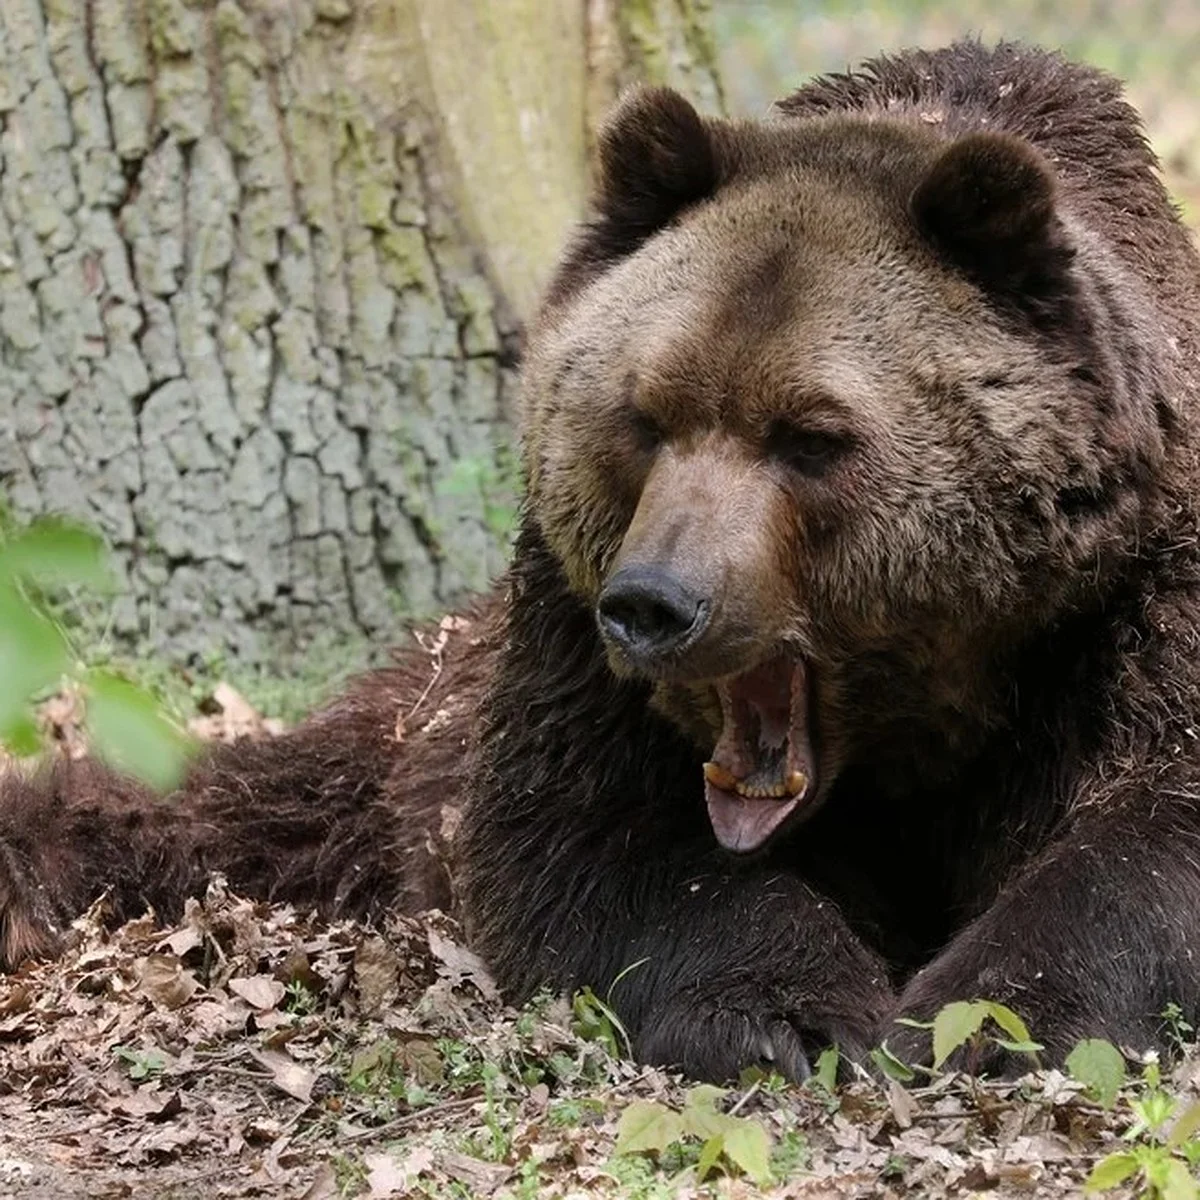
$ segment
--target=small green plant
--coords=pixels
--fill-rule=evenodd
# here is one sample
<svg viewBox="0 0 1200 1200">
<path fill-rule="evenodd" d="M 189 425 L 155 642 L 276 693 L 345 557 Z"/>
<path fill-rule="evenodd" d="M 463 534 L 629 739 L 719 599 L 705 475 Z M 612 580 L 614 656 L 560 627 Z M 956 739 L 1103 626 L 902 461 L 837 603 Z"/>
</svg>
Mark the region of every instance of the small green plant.
<svg viewBox="0 0 1200 1200">
<path fill-rule="evenodd" d="M 591 988 L 585 987 L 575 994 L 572 1000 L 573 1031 L 584 1040 L 600 1043 L 611 1058 L 619 1058 L 628 1053 L 630 1045 L 628 1035 L 618 1016 L 609 1004 L 595 995 Z"/>
<path fill-rule="evenodd" d="M 678 1111 L 655 1101 L 639 1101 L 628 1105 L 620 1119 L 615 1149 L 618 1156 L 651 1152 L 662 1158 L 690 1143 L 700 1143 L 695 1162 L 696 1177 L 702 1181 L 719 1167 L 726 1171 L 733 1169 L 747 1175 L 756 1185 L 763 1186 L 770 1182 L 771 1139 L 765 1127 L 755 1120 L 720 1111 L 716 1105 L 728 1094 L 726 1090 L 709 1085 L 701 1085 L 688 1090 L 683 1108 Z"/>
<path fill-rule="evenodd" d="M 34 711 L 35 702 L 69 680 L 79 685 L 86 700 L 86 725 L 93 748 L 110 763 L 165 791 L 179 781 L 186 762 L 187 738 L 163 716 L 158 704 L 148 693 L 111 671 L 84 668 L 74 658 L 62 626 L 49 615 L 46 594 L 66 588 L 103 588 L 110 585 L 103 542 L 89 530 L 47 517 L 17 531 L 0 533 L 0 680 L 0 744 L 19 757 L 40 752 L 43 743 Z"/>
<path fill-rule="evenodd" d="M 1030 1055 L 1033 1067 L 1038 1065 L 1037 1054 L 1044 1048 L 1032 1040 L 1024 1021 L 1009 1007 L 994 1001 L 977 999 L 969 1001 L 958 1001 L 945 1005 L 929 1023 L 902 1017 L 897 1023 L 932 1031 L 933 1051 L 933 1071 L 939 1071 L 956 1051 L 965 1048 L 965 1070 L 973 1075 L 984 1049 L 991 1043 L 1010 1052 Z M 898 1059 L 886 1052 L 890 1063 L 899 1063 Z M 909 1074 L 912 1079 L 911 1069 L 900 1063 Z"/>
<path fill-rule="evenodd" d="M 911 1083 L 916 1077 L 915 1070 L 899 1058 L 889 1049 L 885 1040 L 879 1047 L 871 1051 L 871 1058 L 877 1069 L 884 1075 L 901 1083 Z"/>
<path fill-rule="evenodd" d="M 837 1046 L 832 1046 L 822 1051 L 818 1058 L 815 1071 L 812 1076 L 812 1082 L 820 1087 L 832 1098 L 836 1090 L 838 1072 L 840 1061 L 840 1053 Z"/>
<path fill-rule="evenodd" d="M 316 1011 L 319 1005 L 319 997 L 305 985 L 302 980 L 296 979 L 285 985 L 285 1008 L 287 1012 L 300 1016 L 308 1015 Z"/>
<path fill-rule="evenodd" d="M 137 1081 L 144 1081 L 161 1073 L 166 1068 L 166 1057 L 160 1052 L 150 1049 L 142 1049 L 126 1046 L 117 1046 L 113 1048 L 116 1058 L 125 1065 L 130 1079 Z"/>
<path fill-rule="evenodd" d="M 1165 1035 L 1175 1054 L 1182 1055 L 1195 1041 L 1195 1028 L 1188 1020 L 1182 1008 L 1174 1003 L 1167 1003 L 1161 1014 L 1165 1028 Z"/>
<path fill-rule="evenodd" d="M 580 1126 L 589 1118 L 599 1117 L 603 1115 L 604 1105 L 602 1101 L 592 1098 L 569 1098 L 551 1102 L 546 1115 L 549 1125 L 563 1128 Z"/>
<path fill-rule="evenodd" d="M 1200 1194 L 1192 1172 L 1200 1162 L 1200 1103 L 1193 1104 L 1176 1117 L 1178 1102 L 1163 1086 L 1158 1061 L 1151 1059 L 1143 1068 L 1138 1094 L 1128 1102 L 1134 1121 L 1122 1136 L 1130 1148 L 1109 1154 L 1095 1166 L 1084 1185 L 1086 1193 L 1103 1192 L 1133 1181 L 1138 1200 L 1197 1200 Z"/>
<path fill-rule="evenodd" d="M 351 1093 L 362 1098 L 384 1118 L 391 1114 L 397 1101 L 409 1109 L 424 1108 L 436 1102 L 435 1088 L 444 1080 L 443 1059 L 436 1046 L 428 1040 L 416 1038 L 404 1043 L 398 1043 L 389 1038 L 383 1038 L 356 1051 L 349 1062 L 346 1072 L 346 1086 Z"/>
<path fill-rule="evenodd" d="M 483 1082 L 486 1063 L 478 1049 L 469 1043 L 452 1038 L 439 1038 L 436 1042 L 436 1047 L 442 1058 L 444 1077 L 451 1090 L 460 1091 Z"/>
<path fill-rule="evenodd" d="M 777 1180 L 785 1181 L 793 1175 L 808 1168 L 811 1157 L 811 1149 L 807 1139 L 802 1131 L 793 1128 L 779 1134 L 770 1155 L 770 1173 Z"/>
<path fill-rule="evenodd" d="M 484 1060 L 479 1071 L 484 1094 L 483 1127 L 466 1138 L 462 1144 L 463 1150 L 472 1156 L 490 1162 L 502 1163 L 511 1161 L 513 1147 L 512 1138 L 516 1117 L 516 1107 L 509 1079 L 495 1062 Z"/>
</svg>

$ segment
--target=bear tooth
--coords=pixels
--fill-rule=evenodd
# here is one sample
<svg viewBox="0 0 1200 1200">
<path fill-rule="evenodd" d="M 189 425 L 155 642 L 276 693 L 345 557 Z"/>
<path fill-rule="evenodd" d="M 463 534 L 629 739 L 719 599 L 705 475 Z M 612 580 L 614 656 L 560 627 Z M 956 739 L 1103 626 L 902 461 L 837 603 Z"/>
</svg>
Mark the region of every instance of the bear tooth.
<svg viewBox="0 0 1200 1200">
<path fill-rule="evenodd" d="M 703 764 L 703 771 L 705 779 L 713 786 L 721 790 L 728 791 L 740 790 L 740 785 L 732 773 L 716 762 L 708 761 Z"/>
<path fill-rule="evenodd" d="M 792 797 L 798 796 L 806 787 L 808 782 L 806 776 L 801 772 L 797 770 L 793 770 L 789 774 L 786 781 L 785 790 L 785 794 Z"/>
</svg>

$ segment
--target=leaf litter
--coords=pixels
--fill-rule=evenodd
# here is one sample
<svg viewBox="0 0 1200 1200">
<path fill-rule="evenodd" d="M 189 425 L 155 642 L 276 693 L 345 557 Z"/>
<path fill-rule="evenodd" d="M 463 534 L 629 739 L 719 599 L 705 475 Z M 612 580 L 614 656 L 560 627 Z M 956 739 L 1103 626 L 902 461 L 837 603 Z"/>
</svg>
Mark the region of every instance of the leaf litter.
<svg viewBox="0 0 1200 1200">
<path fill-rule="evenodd" d="M 989 1083 L 949 1074 L 922 1086 L 860 1079 L 832 1090 L 759 1079 L 734 1089 L 696 1088 L 671 1073 L 613 1059 L 599 1042 L 579 1037 L 567 1002 L 543 996 L 519 1013 L 502 1006 L 482 964 L 463 947 L 459 929 L 441 913 L 388 920 L 382 928 L 323 922 L 286 906 L 260 904 L 232 895 L 219 878 L 165 931 L 149 917 L 108 933 L 100 904 L 75 924 L 73 946 L 59 962 L 27 966 L 0 984 L 0 1195 L 51 1197 L 457 1196 L 902 1197 L 1075 1195 L 1097 1160 L 1120 1146 L 1121 1106 L 1101 1107 L 1061 1071 L 1038 1071 L 1016 1083 Z M 1195 1062 L 1186 1060 L 1174 1077 L 1184 1092 L 1197 1093 Z"/>
</svg>

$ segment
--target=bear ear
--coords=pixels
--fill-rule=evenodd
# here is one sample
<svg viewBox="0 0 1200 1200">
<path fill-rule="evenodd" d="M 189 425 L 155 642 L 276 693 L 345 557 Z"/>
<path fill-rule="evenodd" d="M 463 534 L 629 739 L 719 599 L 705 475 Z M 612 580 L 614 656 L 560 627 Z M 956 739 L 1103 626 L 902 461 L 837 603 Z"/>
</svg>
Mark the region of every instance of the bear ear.
<svg viewBox="0 0 1200 1200">
<path fill-rule="evenodd" d="M 938 249 L 987 288 L 1020 299 L 1049 298 L 1066 290 L 1067 274 L 1074 253 L 1056 213 L 1056 182 L 1047 164 L 1033 147 L 1019 138 L 997 133 L 975 133 L 958 138 L 939 156 L 912 194 L 909 207 L 920 230 Z"/>
<path fill-rule="evenodd" d="M 718 183 L 717 155 L 711 133 L 693 106 L 681 95 L 669 88 L 640 86 L 626 92 L 600 131 L 598 148 L 599 174 L 593 203 L 610 252 L 628 253 L 665 225 L 682 209 L 712 194 Z"/>
</svg>

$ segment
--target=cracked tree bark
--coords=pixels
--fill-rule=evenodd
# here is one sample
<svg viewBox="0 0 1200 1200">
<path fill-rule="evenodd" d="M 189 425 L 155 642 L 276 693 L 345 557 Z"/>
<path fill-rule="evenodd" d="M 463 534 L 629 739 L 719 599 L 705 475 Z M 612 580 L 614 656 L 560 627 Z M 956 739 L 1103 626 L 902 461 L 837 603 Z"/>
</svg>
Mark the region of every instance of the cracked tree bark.
<svg viewBox="0 0 1200 1200">
<path fill-rule="evenodd" d="M 96 525 L 112 545 L 125 588 L 103 619 L 111 633 L 179 659 L 226 649 L 249 661 L 302 649 L 314 636 L 387 635 L 403 616 L 427 613 L 485 585 L 503 565 L 511 491 L 510 425 L 516 334 L 567 226 L 582 210 L 589 129 L 621 85 L 638 75 L 677 83 L 711 110 L 721 103 L 700 0 L 127 0 L 0 0 L 0 486 L 16 517 L 63 511 Z"/>
</svg>

